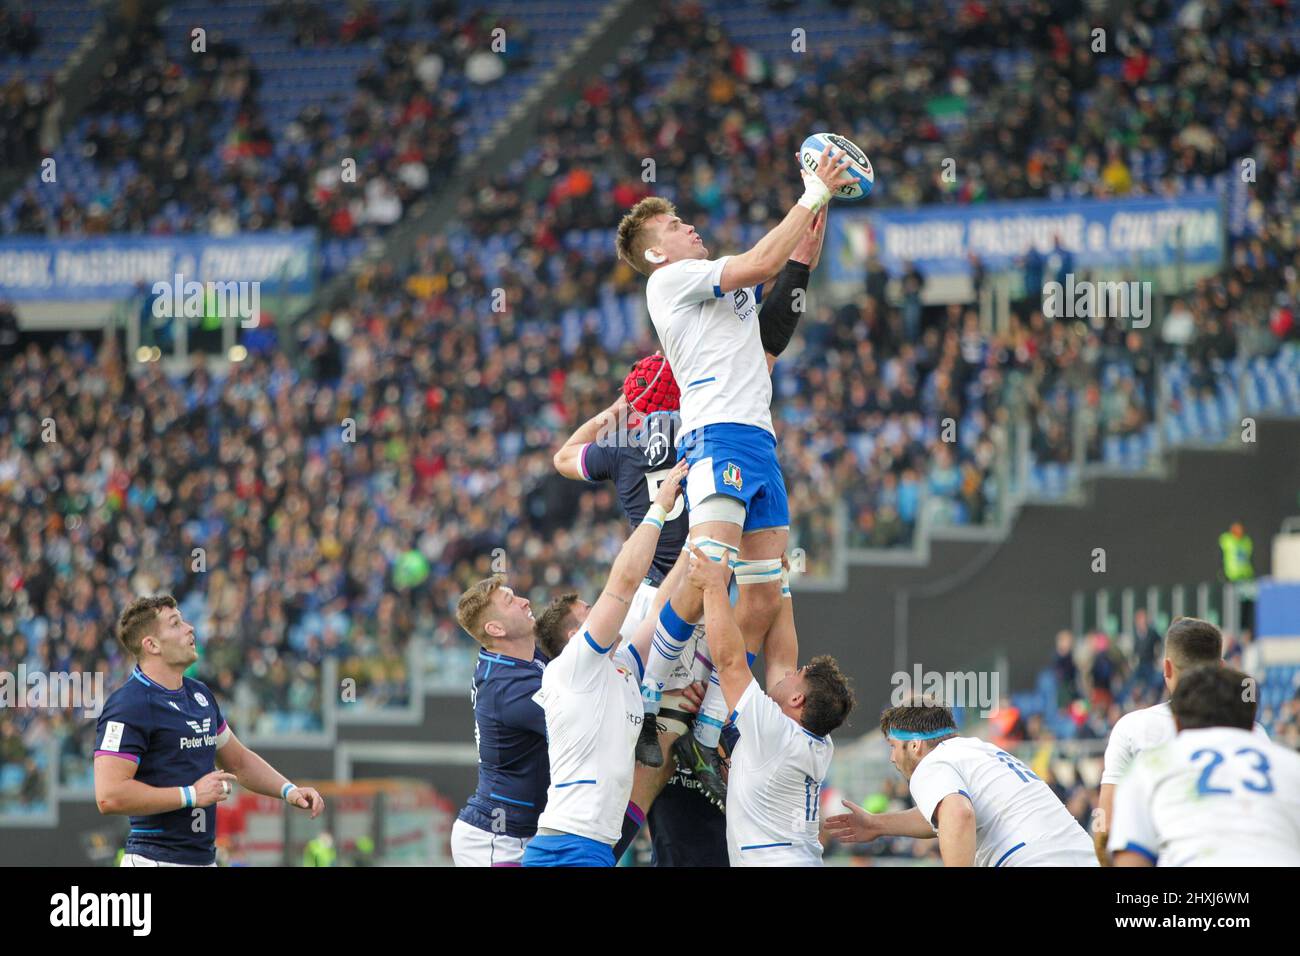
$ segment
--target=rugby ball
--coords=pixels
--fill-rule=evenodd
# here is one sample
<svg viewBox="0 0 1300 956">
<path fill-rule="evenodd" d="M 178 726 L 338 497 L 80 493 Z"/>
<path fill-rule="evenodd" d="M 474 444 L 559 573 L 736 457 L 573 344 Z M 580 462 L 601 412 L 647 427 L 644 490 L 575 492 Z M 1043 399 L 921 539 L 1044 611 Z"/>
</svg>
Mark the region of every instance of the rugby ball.
<svg viewBox="0 0 1300 956">
<path fill-rule="evenodd" d="M 826 132 L 820 132 L 807 136 L 800 149 L 800 158 L 803 165 L 809 172 L 815 172 L 822 151 L 829 144 L 837 155 L 841 150 L 847 153 L 850 160 L 848 170 L 855 178 L 856 182 L 844 185 L 832 191 L 833 198 L 855 201 L 870 195 L 874 185 L 874 172 L 870 161 L 858 146 L 843 136 Z"/>
</svg>

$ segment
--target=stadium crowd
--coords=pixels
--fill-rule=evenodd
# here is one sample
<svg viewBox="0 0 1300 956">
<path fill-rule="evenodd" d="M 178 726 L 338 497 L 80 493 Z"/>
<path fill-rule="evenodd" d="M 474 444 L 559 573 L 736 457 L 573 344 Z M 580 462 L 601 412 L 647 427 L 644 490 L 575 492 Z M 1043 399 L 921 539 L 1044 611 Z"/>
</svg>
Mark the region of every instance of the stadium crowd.
<svg viewBox="0 0 1300 956">
<path fill-rule="evenodd" d="M 845 65 L 831 55 L 813 58 L 814 83 L 787 91 L 799 121 L 772 129 L 760 93 L 780 92 L 788 72 L 753 77 L 721 27 L 694 2 L 671 5 L 611 72 L 586 80 L 542 120 L 527 170 L 462 191 L 457 223 L 420 241 L 413 262 L 368 268 L 347 306 L 310 316 L 290 344 L 270 341 L 221 378 L 202 368 L 172 379 L 155 366 L 131 375 L 115 341 L 4 356 L 0 382 L 10 399 L 0 423 L 0 662 L 124 673 L 106 627 L 135 592 L 170 589 L 201 631 L 201 670 L 246 727 L 308 730 L 319 716 L 322 663 L 332 657 L 371 702 L 402 702 L 409 691 L 408 647 L 463 648 L 451 610 L 465 583 L 499 569 L 534 599 L 561 587 L 592 593 L 626 533 L 610 487 L 584 488 L 554 475 L 550 455 L 572 428 L 610 403 L 628 363 L 655 347 L 645 329 L 614 343 L 589 329 L 567 342 L 559 316 L 613 296 L 642 296 L 641 280 L 608 249 L 586 256 L 566 241 L 576 230 L 611 229 L 623 210 L 650 191 L 668 192 L 715 249 L 728 250 L 794 202 L 796 131 L 826 125 L 855 131 L 888 186 L 881 202 L 968 202 L 1046 194 L 1055 183 L 1074 196 L 1170 192 L 1183 174 L 1221 175 L 1245 152 L 1259 161 L 1245 233 L 1231 243 L 1229 267 L 1171 305 L 1158 337 L 1045 319 L 1030 295 L 999 334 L 985 332 L 972 305 L 923 306 L 921 272 L 891 278 L 872 262 L 862 294 L 840 307 L 819 303 L 777 368 L 775 412 L 799 544 L 814 574 L 830 565 L 830 540 L 861 548 L 907 546 L 927 508 L 936 520 L 977 524 L 995 516 L 1004 494 L 997 467 L 1013 413 L 1028 412 L 1038 461 L 1069 460 L 1076 393 L 1085 394 L 1091 458 L 1106 434 L 1131 434 L 1154 420 L 1156 358 L 1186 358 L 1209 388 L 1214 359 L 1296 338 L 1295 117 L 1254 104 L 1249 84 L 1296 77 L 1293 47 L 1269 43 L 1270 20 L 1238 15 L 1244 4 L 1203 5 L 1199 26 L 1180 8 L 1173 60 L 1149 55 L 1151 27 L 1175 16 L 1171 4 L 1143 2 L 1109 25 L 1126 58 L 1120 78 L 1089 66 L 1081 8 L 1028 2 L 1017 47 L 1047 104 L 984 65 L 959 66 L 948 51 L 1001 49 L 1013 34 L 1000 9 L 972 3 L 956 20 L 895 4 L 854 7 L 914 39 L 924 55 L 876 56 L 872 82 L 852 91 L 825 81 Z M 52 217 L 31 196 L 18 200 L 18 232 L 242 231 L 307 225 L 338 237 L 393 220 L 412 197 L 441 187 L 456 147 L 457 102 L 439 95 L 438 74 L 459 61 L 388 39 L 383 69 L 364 75 L 341 127 L 308 113 L 276 143 L 257 114 L 257 74 L 237 49 L 190 73 L 150 34 L 120 42 L 118 69 L 97 88 L 86 143 L 94 162 L 124 173 L 122 188 L 87 205 L 68 198 Z M 358 145 L 358 182 L 389 182 L 385 195 L 347 200 L 337 181 L 340 130 Z M 87 745 L 53 718 L 20 725 L 30 750 L 54 734 L 72 767 Z M 967 98 L 970 122 L 942 128 L 926 121 L 926 102 L 950 91 Z M 942 182 L 928 146 L 973 159 L 956 190 Z M 228 136 L 215 140 L 201 103 L 234 106 Z M 1106 364 L 1131 370 L 1119 389 L 1101 387 Z M 366 21 L 336 42 L 361 42 L 386 25 Z M 655 157 L 659 185 L 640 181 L 640 156 Z M 652 70 L 691 57 L 658 87 Z M 57 422 L 59 441 L 42 441 L 43 419 Z M 944 418 L 958 424 L 955 443 L 940 438 Z M 505 290 L 506 312 L 488 307 L 495 288 Z M 505 241 L 511 256 L 488 255 L 492 239 Z M 326 42 L 313 27 L 300 42 Z"/>
</svg>

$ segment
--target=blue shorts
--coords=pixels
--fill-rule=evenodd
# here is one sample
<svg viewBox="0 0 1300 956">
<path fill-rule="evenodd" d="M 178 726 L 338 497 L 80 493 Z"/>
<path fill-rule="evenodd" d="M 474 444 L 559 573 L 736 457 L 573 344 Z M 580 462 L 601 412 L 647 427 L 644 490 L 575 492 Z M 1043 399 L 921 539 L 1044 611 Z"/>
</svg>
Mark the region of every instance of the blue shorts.
<svg viewBox="0 0 1300 956">
<path fill-rule="evenodd" d="M 681 436 L 678 441 L 678 451 L 691 466 L 684 486 L 688 507 L 714 494 L 723 494 L 739 500 L 746 509 L 744 532 L 789 526 L 789 506 L 784 479 L 776 453 L 776 439 L 770 432 L 756 426 L 721 423 L 702 427 Z"/>
<path fill-rule="evenodd" d="M 523 867 L 615 867 L 615 861 L 612 846 L 591 839 L 571 834 L 559 835 L 538 835 L 529 842 L 525 850 L 522 863 Z"/>
</svg>

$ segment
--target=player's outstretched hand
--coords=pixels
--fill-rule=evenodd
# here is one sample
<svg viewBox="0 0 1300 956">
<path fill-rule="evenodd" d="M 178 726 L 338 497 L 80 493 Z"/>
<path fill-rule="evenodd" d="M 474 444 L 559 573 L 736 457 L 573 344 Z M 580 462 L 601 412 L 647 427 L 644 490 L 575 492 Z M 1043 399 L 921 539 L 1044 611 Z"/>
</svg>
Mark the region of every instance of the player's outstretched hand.
<svg viewBox="0 0 1300 956">
<path fill-rule="evenodd" d="M 842 814 L 826 817 L 824 821 L 824 829 L 827 834 L 840 842 L 853 843 L 869 842 L 880 835 L 879 828 L 875 825 L 872 814 L 861 807 L 844 799 L 841 804 L 850 812 Z"/>
<path fill-rule="evenodd" d="M 324 809 L 324 800 L 314 788 L 306 787 L 298 787 L 289 792 L 286 799 L 289 804 L 300 809 L 309 809 L 311 818 L 316 819 Z"/>
<path fill-rule="evenodd" d="M 801 163 L 800 168 L 803 175 L 812 175 L 819 179 L 833 192 L 841 186 L 852 184 L 855 180 L 854 176 L 848 172 L 850 160 L 846 150 L 835 151 L 831 145 L 827 144 L 820 155 L 815 173 L 808 173 Z"/>
<path fill-rule="evenodd" d="M 667 513 L 672 511 L 679 493 L 682 480 L 686 477 L 689 467 L 685 460 L 681 460 L 673 468 L 662 482 L 655 497 L 654 502 L 662 507 Z"/>
<path fill-rule="evenodd" d="M 232 794 L 234 784 L 237 780 L 236 775 L 223 771 L 214 771 L 202 777 L 193 785 L 195 790 L 195 807 L 207 807 L 226 800 Z"/>
<path fill-rule="evenodd" d="M 714 561 L 693 542 L 689 542 L 690 559 L 688 579 L 693 586 L 705 591 L 713 589 L 728 590 L 731 570 L 729 555 L 724 554 L 722 561 Z"/>
<path fill-rule="evenodd" d="M 697 714 L 702 706 L 703 700 L 706 690 L 705 682 L 697 681 L 683 688 L 682 692 L 684 699 L 681 704 L 681 708 L 685 713 Z"/>
</svg>

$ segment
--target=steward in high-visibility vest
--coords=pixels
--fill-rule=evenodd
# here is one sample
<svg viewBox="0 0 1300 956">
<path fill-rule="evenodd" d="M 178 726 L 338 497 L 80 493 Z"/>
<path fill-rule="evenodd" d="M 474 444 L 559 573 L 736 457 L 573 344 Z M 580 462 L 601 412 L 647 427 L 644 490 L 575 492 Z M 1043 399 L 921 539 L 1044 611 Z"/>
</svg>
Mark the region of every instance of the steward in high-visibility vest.
<svg viewBox="0 0 1300 956">
<path fill-rule="evenodd" d="M 1229 530 L 1220 535 L 1219 542 L 1223 557 L 1223 566 L 1225 578 L 1231 582 L 1251 581 L 1254 577 L 1252 562 L 1253 544 L 1251 538 L 1244 533 L 1243 526 L 1239 523 L 1234 523 Z"/>
</svg>

